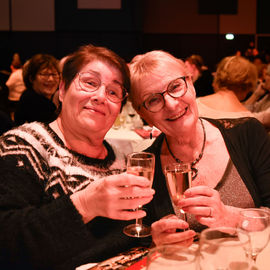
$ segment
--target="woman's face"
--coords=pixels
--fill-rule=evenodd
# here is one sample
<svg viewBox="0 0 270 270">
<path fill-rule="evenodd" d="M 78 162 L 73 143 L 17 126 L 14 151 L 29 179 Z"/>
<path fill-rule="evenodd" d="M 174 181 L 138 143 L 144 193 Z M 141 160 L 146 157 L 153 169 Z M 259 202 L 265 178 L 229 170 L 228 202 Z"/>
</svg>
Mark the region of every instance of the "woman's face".
<svg viewBox="0 0 270 270">
<path fill-rule="evenodd" d="M 92 78 L 96 78 L 101 84 L 96 91 L 91 92 L 83 90 L 78 73 L 67 90 L 64 89 L 64 85 L 60 84 L 60 94 L 59 98 L 62 103 L 62 108 L 60 116 L 65 126 L 67 126 L 77 134 L 81 134 L 83 136 L 88 136 L 97 132 L 100 136 L 104 136 L 113 124 L 120 111 L 121 106 L 121 102 L 116 103 L 109 100 L 107 97 L 105 90 L 116 89 L 124 84 L 122 78 L 120 71 L 106 63 L 96 60 L 84 66 L 80 71 L 80 74 L 91 74 Z"/>
<path fill-rule="evenodd" d="M 165 103 L 164 107 L 159 111 L 154 113 L 149 111 L 142 105 L 138 112 L 150 125 L 154 125 L 168 136 L 175 136 L 177 132 L 188 133 L 191 127 L 197 122 L 198 114 L 195 90 L 193 86 L 191 78 L 186 77 L 187 89 L 186 93 L 181 97 L 175 98 L 166 93 L 163 95 Z M 162 70 L 157 70 L 150 75 L 145 75 L 136 86 L 135 95 L 138 97 L 137 104 L 143 104 L 148 95 L 154 93 L 160 93 L 166 90 L 170 82 L 180 77 L 185 76 L 185 73 L 182 66 L 178 63 L 165 63 L 162 68 Z"/>
<path fill-rule="evenodd" d="M 36 75 L 35 79 L 33 80 L 32 85 L 33 88 L 37 93 L 42 95 L 49 99 L 50 99 L 57 89 L 59 84 L 59 81 L 60 77 L 56 69 L 52 68 L 43 68 L 45 69 L 40 69 Z"/>
</svg>

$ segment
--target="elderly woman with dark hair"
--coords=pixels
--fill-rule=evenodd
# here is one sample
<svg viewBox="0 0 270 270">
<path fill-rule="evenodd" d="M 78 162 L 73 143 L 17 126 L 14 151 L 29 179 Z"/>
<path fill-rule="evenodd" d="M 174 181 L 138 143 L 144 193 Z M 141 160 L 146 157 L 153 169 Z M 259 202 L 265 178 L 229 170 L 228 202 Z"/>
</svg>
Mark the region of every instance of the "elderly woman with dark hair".
<svg viewBox="0 0 270 270">
<path fill-rule="evenodd" d="M 48 122 L 54 120 L 56 117 L 56 105 L 51 101 L 54 94 L 58 88 L 60 79 L 60 72 L 57 59 L 51 55 L 45 54 L 37 54 L 32 57 L 23 67 L 23 78 L 26 89 L 21 96 L 19 102 L 17 111 L 15 113 L 15 122 L 17 125 L 22 124 L 26 122 L 31 122 L 35 121 Z"/>
<path fill-rule="evenodd" d="M 81 264 L 100 261 L 113 256 L 138 244 L 136 239 L 124 235 L 122 231 L 128 220 L 132 220 L 146 216 L 143 210 L 133 211 L 140 205 L 144 205 L 152 199 L 154 191 L 149 187 L 149 182 L 146 178 L 125 173 L 125 156 L 105 141 L 104 136 L 113 124 L 127 97 L 130 85 L 129 70 L 123 59 L 108 49 L 87 45 L 67 57 L 63 68 L 62 79 L 59 89 L 59 98 L 62 104 L 61 112 L 55 121 L 48 123 L 34 122 L 25 124 L 6 133 L 0 140 L 0 194 L 0 264 L 3 269 L 72 269 Z M 52 78 L 56 73 L 56 69 L 47 75 Z"/>
</svg>

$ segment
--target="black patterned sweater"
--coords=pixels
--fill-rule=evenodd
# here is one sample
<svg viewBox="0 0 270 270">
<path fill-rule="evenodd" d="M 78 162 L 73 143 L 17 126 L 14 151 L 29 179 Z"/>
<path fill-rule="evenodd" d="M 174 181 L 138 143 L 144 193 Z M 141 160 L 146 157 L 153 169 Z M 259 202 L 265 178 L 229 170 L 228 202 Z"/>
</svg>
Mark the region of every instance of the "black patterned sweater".
<svg viewBox="0 0 270 270">
<path fill-rule="evenodd" d="M 33 122 L 8 131 L 0 139 L 0 269 L 7 269 L 57 269 L 73 269 L 77 266 L 86 263 L 104 260 L 139 244 L 135 239 L 125 236 L 122 232 L 123 227 L 127 225 L 127 222 L 98 217 L 87 224 L 83 223 L 82 218 L 72 203 L 69 196 L 73 193 L 84 188 L 93 181 L 97 181 L 105 176 L 122 172 L 125 166 L 125 157 L 119 152 L 104 141 L 108 154 L 104 160 L 90 158 L 72 151 L 65 147 L 64 143 L 48 125 L 37 122 Z"/>
</svg>

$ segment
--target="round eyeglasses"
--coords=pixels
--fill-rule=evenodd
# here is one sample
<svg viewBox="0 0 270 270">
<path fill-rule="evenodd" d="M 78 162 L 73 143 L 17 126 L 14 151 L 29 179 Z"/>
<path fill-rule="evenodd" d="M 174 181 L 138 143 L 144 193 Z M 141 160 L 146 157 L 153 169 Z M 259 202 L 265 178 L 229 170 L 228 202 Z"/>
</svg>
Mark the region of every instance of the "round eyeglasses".
<svg viewBox="0 0 270 270">
<path fill-rule="evenodd" d="M 142 106 L 149 111 L 154 113 L 160 111 L 165 105 L 164 93 L 168 93 L 171 97 L 176 98 L 184 96 L 187 91 L 187 84 L 186 80 L 187 76 L 182 76 L 172 81 L 168 84 L 167 88 L 164 92 L 158 93 L 154 93 L 148 96 L 144 101 L 139 107 L 138 110 Z"/>
<path fill-rule="evenodd" d="M 51 76 L 54 80 L 58 80 L 60 77 L 61 76 L 57 73 L 38 73 L 38 74 L 42 79 L 46 79 L 47 81 Z"/>
<path fill-rule="evenodd" d="M 96 75 L 90 72 L 85 72 L 81 73 L 78 73 L 79 77 L 79 85 L 82 90 L 88 92 L 94 92 L 98 90 L 103 83 L 101 81 Z M 128 95 L 127 91 L 125 89 L 121 84 L 117 82 L 114 82 L 107 85 L 105 85 L 105 92 L 106 96 L 111 102 L 118 103 L 124 100 Z"/>
</svg>

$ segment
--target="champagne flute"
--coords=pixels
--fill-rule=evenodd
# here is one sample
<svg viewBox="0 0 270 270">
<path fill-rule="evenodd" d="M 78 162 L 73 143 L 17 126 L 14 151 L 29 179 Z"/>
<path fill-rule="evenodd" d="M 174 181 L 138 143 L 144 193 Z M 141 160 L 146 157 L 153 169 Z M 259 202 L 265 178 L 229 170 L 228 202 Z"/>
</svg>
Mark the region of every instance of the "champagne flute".
<svg viewBox="0 0 270 270">
<path fill-rule="evenodd" d="M 191 187 L 192 178 L 192 174 L 191 165 L 188 163 L 171 163 L 173 164 L 166 165 L 165 168 L 165 175 L 167 186 L 173 206 L 176 216 L 187 221 L 186 214 L 181 208 L 176 205 L 178 205 L 178 201 L 182 199 L 184 195 L 185 190 Z"/>
<path fill-rule="evenodd" d="M 238 227 L 248 232 L 250 236 L 251 242 L 251 248 L 246 252 L 251 258 L 255 267 L 256 261 L 258 255 L 266 246 L 269 241 L 270 229 L 269 223 L 270 219 L 270 215 L 266 210 L 255 208 L 248 208 L 240 211 L 240 218 Z"/>
<path fill-rule="evenodd" d="M 246 256 L 246 252 L 250 247 L 250 238 L 248 233 L 238 228 L 224 227 L 219 227 L 215 228 L 208 228 L 202 231 L 200 236 L 199 245 L 199 265 L 201 270 L 250 270 L 250 259 Z"/>
<path fill-rule="evenodd" d="M 127 173 L 133 174 L 146 177 L 150 182 L 149 184 L 150 188 L 152 185 L 154 174 L 155 162 L 155 158 L 154 154 L 145 152 L 134 152 L 136 153 L 132 153 L 127 156 Z M 125 227 L 123 231 L 126 235 L 133 237 L 146 237 L 150 235 L 151 235 L 151 229 L 150 227 L 143 224 L 142 223 L 142 218 L 138 219 L 136 219 L 135 224 L 131 224 Z M 141 208 L 141 206 L 139 206 L 137 210 Z"/>
</svg>

